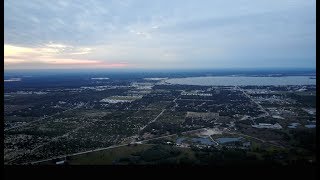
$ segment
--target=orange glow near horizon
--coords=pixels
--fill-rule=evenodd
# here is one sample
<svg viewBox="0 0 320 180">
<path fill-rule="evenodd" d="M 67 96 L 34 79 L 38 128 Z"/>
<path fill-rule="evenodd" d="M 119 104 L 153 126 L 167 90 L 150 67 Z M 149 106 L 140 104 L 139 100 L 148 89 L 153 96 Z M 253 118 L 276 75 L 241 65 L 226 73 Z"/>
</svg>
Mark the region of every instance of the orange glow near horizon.
<svg viewBox="0 0 320 180">
<path fill-rule="evenodd" d="M 35 69 L 38 63 L 42 67 L 45 65 L 52 66 L 60 68 L 65 68 L 66 65 L 71 66 L 81 67 L 88 68 L 92 67 L 111 68 L 126 67 L 129 65 L 126 63 L 108 63 L 104 61 L 95 60 L 87 59 L 81 59 L 81 56 L 69 58 L 65 58 L 61 57 L 64 52 L 66 56 L 86 54 L 92 49 L 88 48 L 78 48 L 74 51 L 65 53 L 63 47 L 72 47 L 65 45 L 60 44 L 54 45 L 48 45 L 45 47 L 39 47 L 33 48 L 16 46 L 4 44 L 4 62 L 5 68 L 14 69 L 17 65 L 21 66 L 35 65 Z"/>
</svg>

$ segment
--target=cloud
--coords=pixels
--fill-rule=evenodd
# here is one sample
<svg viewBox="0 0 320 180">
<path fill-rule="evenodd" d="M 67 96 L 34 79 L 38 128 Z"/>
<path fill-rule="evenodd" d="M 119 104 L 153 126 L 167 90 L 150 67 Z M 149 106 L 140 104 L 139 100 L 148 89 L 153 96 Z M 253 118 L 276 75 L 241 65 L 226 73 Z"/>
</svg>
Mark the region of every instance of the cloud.
<svg viewBox="0 0 320 180">
<path fill-rule="evenodd" d="M 60 44 L 51 42 L 39 47 L 27 47 L 4 44 L 4 67 L 7 69 L 23 69 L 52 68 L 117 68 L 130 66 L 130 64 L 126 62 L 120 62 L 116 63 L 92 59 L 87 59 L 83 57 L 79 57 L 79 55 L 90 54 L 93 48 L 83 47 L 74 47 L 70 45 Z M 71 58 L 65 58 L 69 56 Z"/>
<path fill-rule="evenodd" d="M 80 48 L 78 51 L 70 53 L 70 55 L 80 55 L 89 54 L 92 50 L 89 48 Z"/>
<path fill-rule="evenodd" d="M 164 0 L 112 1 L 95 0 L 85 1 L 78 0 L 72 1 L 39 1 L 35 0 L 25 1 L 17 1 L 4 0 L 4 26 L 5 64 L 34 63 L 33 65 L 40 67 L 45 64 L 49 66 L 53 65 L 49 59 L 59 62 L 66 61 L 65 67 L 80 60 L 92 62 L 90 68 L 100 63 L 112 64 L 116 66 L 122 66 L 121 62 L 127 62 L 126 67 L 141 67 L 152 68 L 173 66 L 179 68 L 183 66 L 196 67 L 222 67 L 231 65 L 258 66 L 267 61 L 275 66 L 285 66 L 290 64 L 290 58 L 292 63 L 311 67 L 315 66 L 315 44 L 316 31 L 315 0 L 288 0 L 276 1 L 262 0 L 256 1 L 242 0 L 234 1 L 222 0 L 218 1 L 204 0 L 200 2 L 195 0 L 176 0 L 172 2 Z"/>
<path fill-rule="evenodd" d="M 5 58 L 7 56 L 16 56 L 28 53 L 37 53 L 37 51 L 31 48 L 23 47 L 16 46 L 10 45 L 6 45 L 5 43 L 4 48 L 4 54 Z"/>
<path fill-rule="evenodd" d="M 98 63 L 102 64 L 98 61 L 92 60 L 86 60 L 80 59 L 82 60 L 74 59 L 57 59 L 54 58 L 50 59 L 46 59 L 46 61 L 45 62 L 49 64 L 57 64 L 61 65 L 76 64 L 80 65 L 87 64 L 85 65 L 92 64 L 100 64 Z"/>
<path fill-rule="evenodd" d="M 71 47 L 66 45 L 60 44 L 55 44 L 49 43 L 51 44 L 46 44 L 47 47 L 54 48 L 62 48 Z"/>
<path fill-rule="evenodd" d="M 59 44 L 55 44 L 51 43 L 45 45 L 41 47 L 24 47 L 5 44 L 4 47 L 4 61 L 5 65 L 21 63 L 32 63 L 39 62 L 49 64 L 58 64 L 62 65 L 75 64 L 83 65 L 84 64 L 101 64 L 101 61 L 83 59 L 69 58 L 60 58 L 70 55 L 76 55 L 87 54 L 91 52 L 91 48 L 76 48 L 69 45 Z M 71 49 L 65 49 L 69 47 Z"/>
<path fill-rule="evenodd" d="M 108 63 L 104 62 L 98 63 L 91 63 L 93 62 L 87 63 L 79 63 L 74 60 L 72 60 L 67 63 L 57 63 L 53 62 L 49 63 L 45 62 L 40 62 L 35 61 L 29 62 L 24 62 L 13 64 L 4 64 L 4 68 L 7 69 L 68 69 L 72 68 L 83 69 L 92 69 L 111 68 L 125 68 L 129 65 L 126 63 Z"/>
</svg>

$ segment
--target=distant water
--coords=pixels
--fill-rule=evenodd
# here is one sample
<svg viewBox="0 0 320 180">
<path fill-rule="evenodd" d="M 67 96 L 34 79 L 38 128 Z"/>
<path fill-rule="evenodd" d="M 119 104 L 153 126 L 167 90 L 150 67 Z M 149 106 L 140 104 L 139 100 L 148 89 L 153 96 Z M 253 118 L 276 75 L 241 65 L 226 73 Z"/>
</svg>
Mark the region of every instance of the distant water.
<svg viewBox="0 0 320 180">
<path fill-rule="evenodd" d="M 209 138 L 205 137 L 199 137 L 197 138 L 191 138 L 191 142 L 192 141 L 196 143 L 199 143 L 207 145 L 213 145 L 213 143 Z M 177 139 L 176 142 L 178 144 L 180 144 L 185 140 L 187 139 L 185 137 L 181 137 Z"/>
<path fill-rule="evenodd" d="M 234 138 L 224 137 L 222 138 L 218 138 L 216 139 L 218 142 L 222 144 L 232 142 L 241 141 L 242 137 Z"/>
<path fill-rule="evenodd" d="M 287 127 L 290 128 L 298 128 L 296 127 L 300 125 L 300 123 L 292 123 Z"/>
<path fill-rule="evenodd" d="M 314 77 L 310 76 L 293 76 L 271 77 L 258 77 L 236 76 L 209 76 L 207 77 L 198 77 L 178 78 L 174 78 L 166 80 L 165 82 L 172 84 L 188 85 L 217 86 L 242 86 L 253 85 L 259 86 L 282 85 L 316 85 L 316 80 Z"/>
<path fill-rule="evenodd" d="M 316 125 L 314 124 L 308 124 L 310 125 L 305 125 L 305 127 L 310 128 L 316 128 Z"/>
<path fill-rule="evenodd" d="M 213 145 L 213 142 L 208 138 L 198 137 L 200 138 L 192 138 L 192 141 L 195 142 L 200 142 L 201 144 L 212 145 Z"/>
<path fill-rule="evenodd" d="M 176 142 L 177 144 L 181 144 L 183 140 L 184 142 L 185 138 L 183 137 L 179 137 L 181 138 L 178 138 Z"/>
</svg>

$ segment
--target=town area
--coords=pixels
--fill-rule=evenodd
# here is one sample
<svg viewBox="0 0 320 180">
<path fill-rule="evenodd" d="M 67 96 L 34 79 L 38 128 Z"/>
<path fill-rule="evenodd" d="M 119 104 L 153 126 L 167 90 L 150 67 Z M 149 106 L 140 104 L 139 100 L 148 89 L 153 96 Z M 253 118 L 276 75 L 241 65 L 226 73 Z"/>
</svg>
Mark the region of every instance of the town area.
<svg viewBox="0 0 320 180">
<path fill-rule="evenodd" d="M 284 165 L 297 162 L 310 163 L 315 162 L 316 96 L 316 85 L 256 86 L 203 86 L 170 84 L 166 82 L 166 78 L 145 78 L 121 81 L 107 78 L 91 78 L 89 84 L 77 87 L 36 87 L 11 90 L 5 92 L 4 97 L 5 110 L 4 149 L 4 164 L 156 164 L 160 163 L 171 164 L 223 164 L 237 161 L 252 163 L 268 162 Z"/>
</svg>

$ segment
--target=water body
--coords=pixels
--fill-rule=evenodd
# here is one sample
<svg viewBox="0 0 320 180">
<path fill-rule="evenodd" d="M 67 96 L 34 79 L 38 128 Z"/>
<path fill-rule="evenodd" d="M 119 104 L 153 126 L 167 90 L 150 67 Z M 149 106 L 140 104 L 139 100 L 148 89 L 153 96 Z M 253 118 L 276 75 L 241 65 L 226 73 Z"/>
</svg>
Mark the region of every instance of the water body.
<svg viewBox="0 0 320 180">
<path fill-rule="evenodd" d="M 198 143 L 208 145 L 213 145 L 214 143 L 207 137 L 199 137 L 197 138 L 191 138 L 191 141 L 195 143 Z M 186 140 L 186 139 L 185 137 L 181 137 L 177 139 L 176 142 L 177 144 L 181 144 L 182 142 Z"/>
<path fill-rule="evenodd" d="M 205 77 L 196 77 L 178 78 L 174 78 L 166 80 L 164 81 L 171 84 L 189 85 L 212 86 L 246 86 L 250 85 L 257 86 L 269 86 L 276 85 L 274 86 L 283 85 L 316 85 L 316 79 L 310 76 L 293 76 L 271 77 L 258 77 L 238 76 L 209 76 Z"/>
<path fill-rule="evenodd" d="M 305 125 L 306 128 L 316 128 L 316 125 L 314 124 L 308 124 L 310 125 Z"/>
<path fill-rule="evenodd" d="M 298 128 L 296 127 L 302 124 L 299 123 L 292 123 L 287 127 L 290 128 Z"/>
<path fill-rule="evenodd" d="M 222 144 L 227 143 L 241 141 L 242 137 L 235 138 L 231 138 L 226 137 L 222 138 L 217 138 L 216 140 L 217 142 Z"/>
<path fill-rule="evenodd" d="M 205 137 L 206 138 L 202 137 L 199 137 L 201 138 L 192 138 L 191 140 L 194 142 L 198 142 L 202 144 L 209 145 L 213 145 L 214 144 L 210 139 Z"/>
<path fill-rule="evenodd" d="M 183 140 L 187 139 L 183 137 L 181 137 L 177 139 L 176 142 L 177 144 L 181 144 Z"/>
<path fill-rule="evenodd" d="M 94 80 L 109 80 L 111 78 L 103 77 L 95 77 L 90 79 Z"/>
</svg>

